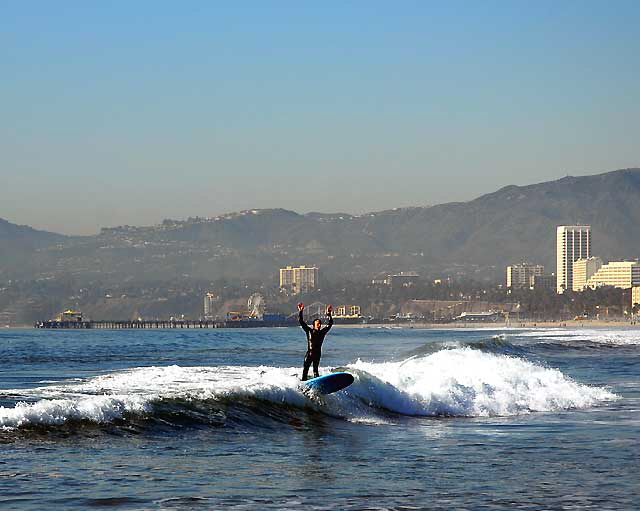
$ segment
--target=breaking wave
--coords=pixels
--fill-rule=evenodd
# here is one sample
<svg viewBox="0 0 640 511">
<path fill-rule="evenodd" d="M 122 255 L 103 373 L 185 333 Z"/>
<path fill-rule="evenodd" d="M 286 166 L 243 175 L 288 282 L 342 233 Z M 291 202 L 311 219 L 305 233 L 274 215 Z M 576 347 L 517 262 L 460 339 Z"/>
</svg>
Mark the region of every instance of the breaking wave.
<svg viewBox="0 0 640 511">
<path fill-rule="evenodd" d="M 606 389 L 587 386 L 573 381 L 557 370 L 505 354 L 471 348 L 451 346 L 433 353 L 412 356 L 399 362 L 373 363 L 359 360 L 345 368 L 354 374 L 355 382 L 344 391 L 328 396 L 310 399 L 302 392 L 295 368 L 225 366 L 213 367 L 182 367 L 178 366 L 138 368 L 103 375 L 80 382 L 62 382 L 29 390 L 8 390 L 0 393 L 0 397 L 5 404 L 9 395 L 16 404 L 12 407 L 0 407 L 0 427 L 5 433 L 28 430 L 49 430 L 63 427 L 74 432 L 85 426 L 145 431 L 151 428 L 176 428 L 210 426 L 229 428 L 276 428 L 285 423 L 294 424 L 302 418 L 319 416 L 364 423 L 383 423 L 401 416 L 450 417 L 504 416 L 543 412 L 553 412 L 593 406 L 618 397 Z"/>
<path fill-rule="evenodd" d="M 552 412 L 593 406 L 600 402 L 615 399 L 615 395 L 606 389 L 586 386 L 575 382 L 565 376 L 557 369 L 547 368 L 522 359 L 504 355 L 498 355 L 469 348 L 441 350 L 427 357 L 412 359 L 397 363 L 372 364 L 359 361 L 353 367 L 368 375 L 361 379 L 374 378 L 387 384 L 386 391 L 382 393 L 380 385 L 369 389 L 367 397 L 379 406 L 405 415 L 448 416 L 504 416 L 524 414 L 532 412 Z"/>
</svg>

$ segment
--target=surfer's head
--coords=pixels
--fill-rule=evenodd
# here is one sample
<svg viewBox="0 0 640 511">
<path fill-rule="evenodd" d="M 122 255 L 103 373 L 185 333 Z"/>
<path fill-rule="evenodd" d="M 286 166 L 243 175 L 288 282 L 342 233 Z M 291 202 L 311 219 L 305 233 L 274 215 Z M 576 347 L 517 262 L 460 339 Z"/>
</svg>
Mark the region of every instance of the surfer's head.
<svg viewBox="0 0 640 511">
<path fill-rule="evenodd" d="M 320 330 L 322 324 L 320 319 L 315 319 L 313 322 L 313 326 L 314 330 Z"/>
</svg>

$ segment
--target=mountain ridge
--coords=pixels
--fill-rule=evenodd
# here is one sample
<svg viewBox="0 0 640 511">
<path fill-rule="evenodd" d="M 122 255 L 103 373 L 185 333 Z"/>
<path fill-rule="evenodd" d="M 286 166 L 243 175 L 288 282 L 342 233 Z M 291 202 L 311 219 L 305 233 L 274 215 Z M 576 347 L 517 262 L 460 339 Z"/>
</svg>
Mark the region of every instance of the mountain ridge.
<svg viewBox="0 0 640 511">
<path fill-rule="evenodd" d="M 177 275 L 273 279 L 278 267 L 287 264 L 316 264 L 331 275 L 364 278 L 383 271 L 416 270 L 428 275 L 454 271 L 453 267 L 498 279 L 505 265 L 525 260 L 545 264 L 548 272 L 555 271 L 555 229 L 557 225 L 580 223 L 592 225 L 594 247 L 593 254 L 608 259 L 633 258 L 640 256 L 640 169 L 632 168 L 585 176 L 566 176 L 556 180 L 527 185 L 509 185 L 466 202 L 453 202 L 424 207 L 406 207 L 360 214 L 310 212 L 303 214 L 281 208 L 243 210 L 210 218 L 166 219 L 158 225 L 137 227 L 123 226 L 103 228 L 98 236 L 68 237 L 0 221 L 0 240 L 3 232 L 20 231 L 29 242 L 22 243 L 14 232 L 14 242 L 20 255 L 0 262 L 0 276 L 59 275 L 72 272 L 76 275 L 105 273 L 115 278 L 132 280 Z"/>
<path fill-rule="evenodd" d="M 27 225 L 22 225 L 13 223 L 3 218 L 0 218 L 0 240 L 15 239 L 29 240 L 44 239 L 64 239 L 69 236 L 53 232 L 35 229 Z"/>
</svg>

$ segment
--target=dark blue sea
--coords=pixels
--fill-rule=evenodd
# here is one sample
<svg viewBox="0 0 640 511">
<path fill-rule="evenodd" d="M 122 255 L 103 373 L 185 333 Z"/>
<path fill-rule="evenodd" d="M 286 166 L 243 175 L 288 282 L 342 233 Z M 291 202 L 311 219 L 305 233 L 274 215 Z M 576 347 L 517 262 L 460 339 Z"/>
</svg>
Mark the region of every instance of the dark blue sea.
<svg viewBox="0 0 640 511">
<path fill-rule="evenodd" d="M 213 509 L 460 510 L 520 509 L 543 510 L 640 510 L 640 330 L 621 329 L 475 330 L 436 330 L 335 327 L 325 341 L 321 372 L 341 369 L 354 373 L 355 383 L 344 391 L 324 397 L 303 394 L 298 380 L 306 342 L 301 329 L 93 331 L 0 330 L 0 510 L 204 510 Z"/>
</svg>

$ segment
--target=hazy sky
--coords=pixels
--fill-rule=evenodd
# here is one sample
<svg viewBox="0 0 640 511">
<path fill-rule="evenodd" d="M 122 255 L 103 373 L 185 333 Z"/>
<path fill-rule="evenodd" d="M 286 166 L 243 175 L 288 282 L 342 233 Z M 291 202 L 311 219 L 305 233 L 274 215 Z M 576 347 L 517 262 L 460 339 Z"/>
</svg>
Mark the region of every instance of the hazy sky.
<svg viewBox="0 0 640 511">
<path fill-rule="evenodd" d="M 640 1 L 588 1 L 342 2 L 82 1 L 0 1 L 0 218 L 63 233 L 94 233 L 102 226 L 157 223 L 163 219 L 208 216 L 241 209 L 279 207 L 296 210 L 357 212 L 470 199 L 508 184 L 525 184 L 640 165 Z"/>
</svg>

